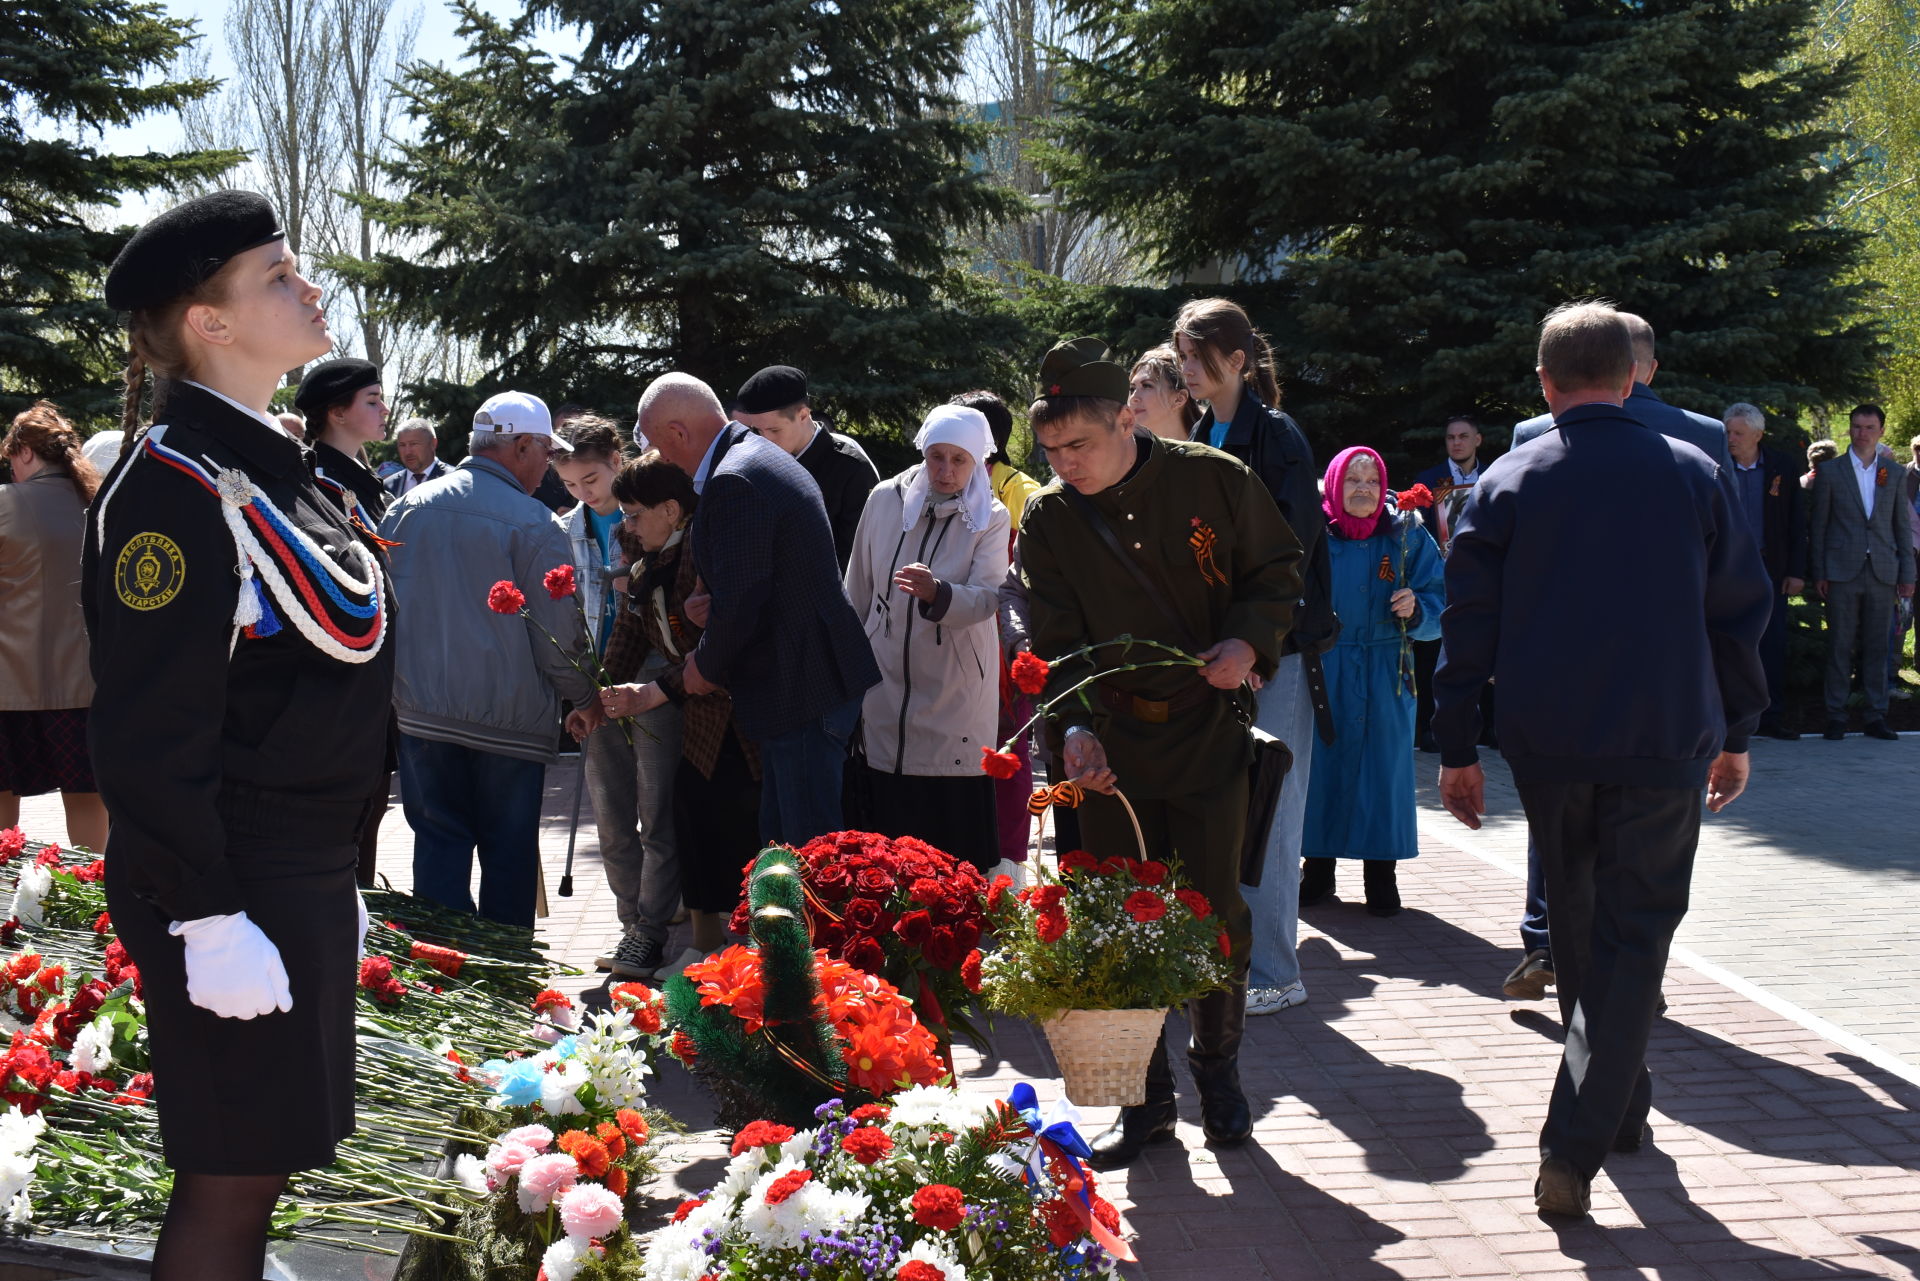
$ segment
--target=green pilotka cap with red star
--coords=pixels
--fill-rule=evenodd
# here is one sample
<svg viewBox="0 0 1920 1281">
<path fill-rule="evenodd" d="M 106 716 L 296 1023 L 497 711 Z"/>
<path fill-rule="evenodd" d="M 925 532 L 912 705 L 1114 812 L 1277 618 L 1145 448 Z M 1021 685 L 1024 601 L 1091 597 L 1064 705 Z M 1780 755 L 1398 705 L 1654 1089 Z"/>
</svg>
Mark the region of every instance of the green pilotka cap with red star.
<svg viewBox="0 0 1920 1281">
<path fill-rule="evenodd" d="M 1128 369 L 1112 360 L 1109 348 L 1103 340 L 1093 337 L 1081 337 L 1061 342 L 1048 352 L 1040 367 L 1037 398 L 1068 397 L 1099 397 L 1119 403 L 1127 402 L 1130 390 Z"/>
</svg>

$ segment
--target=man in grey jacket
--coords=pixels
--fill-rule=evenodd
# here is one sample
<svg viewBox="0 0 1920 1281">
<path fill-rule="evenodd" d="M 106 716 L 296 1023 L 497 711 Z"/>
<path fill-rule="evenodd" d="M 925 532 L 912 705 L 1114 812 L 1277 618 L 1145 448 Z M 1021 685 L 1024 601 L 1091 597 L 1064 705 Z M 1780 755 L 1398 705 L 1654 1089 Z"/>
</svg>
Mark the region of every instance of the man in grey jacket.
<svg viewBox="0 0 1920 1281">
<path fill-rule="evenodd" d="M 560 698 L 575 705 L 566 727 L 581 738 L 603 719 L 591 680 L 575 665 L 588 650 L 579 610 L 571 596 L 555 600 L 541 582 L 548 570 L 572 564 L 571 548 L 560 520 L 530 495 L 546 473 L 551 454 L 568 448 L 554 436 L 547 406 L 532 395 L 509 391 L 490 398 L 475 414 L 469 457 L 442 482 L 410 491 L 395 502 L 381 523 L 380 535 L 389 541 L 394 595 L 407 623 L 399 628 L 395 698 L 400 734 L 399 768 L 405 813 L 414 833 L 414 892 L 453 908 L 476 910 L 469 888 L 475 850 L 481 864 L 480 916 L 530 928 L 535 920 L 539 816 L 546 766 L 554 762 Z M 524 610 L 491 595 L 497 583 L 511 584 L 524 598 Z"/>
</svg>

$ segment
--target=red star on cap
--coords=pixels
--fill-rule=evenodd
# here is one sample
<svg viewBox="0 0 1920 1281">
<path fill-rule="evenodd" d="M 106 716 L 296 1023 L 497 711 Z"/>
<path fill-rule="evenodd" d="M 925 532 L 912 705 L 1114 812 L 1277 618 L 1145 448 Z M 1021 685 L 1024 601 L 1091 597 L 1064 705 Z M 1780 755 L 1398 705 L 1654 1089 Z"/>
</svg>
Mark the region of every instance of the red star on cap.
<svg viewBox="0 0 1920 1281">
<path fill-rule="evenodd" d="M 1052 384 L 1049 390 L 1051 395 L 1058 395 L 1061 391 L 1061 384 Z"/>
</svg>

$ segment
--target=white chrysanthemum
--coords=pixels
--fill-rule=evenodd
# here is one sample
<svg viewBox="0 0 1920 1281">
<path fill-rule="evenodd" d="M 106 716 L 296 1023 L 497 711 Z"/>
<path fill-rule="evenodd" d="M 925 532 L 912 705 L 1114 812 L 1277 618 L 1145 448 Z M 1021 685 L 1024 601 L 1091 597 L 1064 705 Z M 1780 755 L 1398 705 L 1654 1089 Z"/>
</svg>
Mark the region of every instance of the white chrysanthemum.
<svg viewBox="0 0 1920 1281">
<path fill-rule="evenodd" d="M 788 1140 L 779 1146 L 779 1160 L 804 1164 L 811 1151 L 817 1131 L 799 1130 Z"/>
<path fill-rule="evenodd" d="M 549 1115 L 583 1114 L 585 1110 L 577 1096 L 579 1089 L 588 1083 L 588 1072 L 576 1061 L 559 1062 L 544 1074 L 541 1081 L 541 1105 Z"/>
<path fill-rule="evenodd" d="M 87 1025 L 76 1035 L 70 1058 L 72 1070 L 98 1075 L 104 1074 L 112 1065 L 113 1024 L 110 1017 L 102 1016 Z"/>
<path fill-rule="evenodd" d="M 37 1168 L 37 1158 L 29 1154 L 19 1153 L 8 1153 L 0 1156 L 0 1202 L 8 1203 L 17 1212 L 19 1207 L 12 1203 L 25 1201 Z"/>
<path fill-rule="evenodd" d="M 704 1249 L 701 1234 L 710 1223 L 698 1221 L 701 1212 L 697 1211 L 682 1223 L 668 1225 L 655 1234 L 648 1247 L 642 1269 L 643 1281 L 696 1281 L 709 1272 L 710 1260 Z"/>
<path fill-rule="evenodd" d="M 755 1147 L 746 1150 L 731 1159 L 727 1167 L 725 1176 L 714 1189 L 709 1203 L 719 1202 L 730 1209 L 754 1184 L 765 1167 L 765 1153 L 763 1148 Z"/>
<path fill-rule="evenodd" d="M 891 1101 L 891 1111 L 889 1119 L 894 1124 L 911 1127 L 944 1126 L 946 1113 L 951 1110 L 956 1096 L 954 1091 L 945 1087 L 916 1085 L 900 1092 Z"/>
<path fill-rule="evenodd" d="M 822 1189 L 810 1179 L 777 1205 L 769 1205 L 764 1197 L 773 1181 L 796 1168 L 781 1162 L 753 1187 L 740 1210 L 739 1222 L 758 1247 L 766 1249 L 787 1249 L 799 1246 L 801 1233 L 817 1225 L 821 1217 L 817 1202 Z"/>
<path fill-rule="evenodd" d="M 951 1102 L 940 1110 L 940 1120 L 945 1127 L 957 1134 L 983 1124 L 994 1115 L 995 1101 L 991 1096 L 961 1092 L 952 1092 Z"/>
<path fill-rule="evenodd" d="M 963 1266 L 939 1245 L 930 1239 L 922 1239 L 897 1260 L 900 1266 L 915 1261 L 927 1264 L 940 1272 L 942 1281 L 967 1281 L 967 1275 Z"/>
<path fill-rule="evenodd" d="M 873 1199 L 870 1194 L 852 1189 L 838 1189 L 821 1186 L 806 1208 L 807 1228 L 817 1232 L 832 1228 L 852 1229 L 862 1220 L 871 1206 Z M 817 1186 L 810 1182 L 809 1188 Z"/>
<path fill-rule="evenodd" d="M 548 1281 L 572 1281 L 587 1261 L 588 1251 L 577 1245 L 569 1238 L 563 1237 L 547 1248 L 542 1257 L 542 1272 Z"/>
<path fill-rule="evenodd" d="M 22 924 L 36 927 L 43 924 L 42 901 L 52 887 L 51 869 L 35 862 L 26 864 L 20 872 L 15 894 L 11 904 L 10 915 Z"/>
</svg>

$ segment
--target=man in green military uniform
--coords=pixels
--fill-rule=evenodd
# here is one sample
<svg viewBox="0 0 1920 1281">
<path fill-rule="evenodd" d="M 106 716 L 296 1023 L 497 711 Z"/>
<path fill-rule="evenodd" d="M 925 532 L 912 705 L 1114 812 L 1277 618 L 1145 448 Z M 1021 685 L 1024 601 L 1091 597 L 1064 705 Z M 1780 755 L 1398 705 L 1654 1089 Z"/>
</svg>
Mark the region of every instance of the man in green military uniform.
<svg viewBox="0 0 1920 1281">
<path fill-rule="evenodd" d="M 1189 1004 L 1191 1063 L 1208 1140 L 1229 1147 L 1251 1136 L 1251 1112 L 1238 1080 L 1237 1056 L 1244 1029 L 1251 918 L 1237 886 L 1247 803 L 1253 686 L 1272 673 L 1301 588 L 1299 543 L 1258 478 L 1232 456 L 1202 444 L 1169 441 L 1133 428 L 1127 373 L 1099 340 L 1082 338 L 1054 347 L 1043 363 L 1030 423 L 1058 478 L 1031 501 L 1019 544 L 1032 610 L 1032 649 L 1048 661 L 1125 634 L 1174 646 L 1205 661 L 1204 668 L 1170 667 L 1114 674 L 1091 687 L 1092 698 L 1067 700 L 1057 714 L 1066 773 L 1092 792 L 1080 813 L 1083 840 L 1096 857 L 1136 855 L 1133 827 L 1113 790 L 1122 788 L 1138 815 L 1151 859 L 1176 860 L 1221 916 L 1232 946 L 1233 984 Z M 1129 1109 L 1092 1144 L 1099 1169 L 1127 1164 L 1148 1143 L 1171 1137 L 1175 1123 L 1174 1082 L 1164 1035 L 1149 1067 L 1146 1103 Z M 1048 692 L 1057 693 L 1089 674 L 1085 660 L 1056 664 Z M 1103 646 L 1092 659 L 1102 669 L 1126 663 L 1119 646 Z"/>
</svg>

